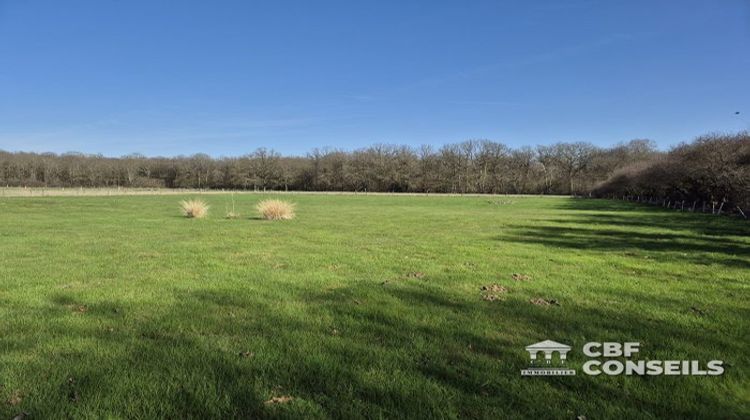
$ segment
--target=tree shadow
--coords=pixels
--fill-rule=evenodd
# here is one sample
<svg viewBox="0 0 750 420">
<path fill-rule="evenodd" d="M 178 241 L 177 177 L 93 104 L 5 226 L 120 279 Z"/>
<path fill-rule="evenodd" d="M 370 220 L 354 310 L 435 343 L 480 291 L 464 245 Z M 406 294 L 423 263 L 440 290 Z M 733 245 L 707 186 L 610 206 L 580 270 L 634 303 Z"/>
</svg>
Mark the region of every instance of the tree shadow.
<svg viewBox="0 0 750 420">
<path fill-rule="evenodd" d="M 675 387 L 674 378 L 624 378 L 620 377 L 522 378 L 519 371 L 529 362 L 524 346 L 546 338 L 556 339 L 578 348 L 588 340 L 639 340 L 657 352 L 680 352 L 696 359 L 731 357 L 743 354 L 742 345 L 715 334 L 606 306 L 570 306 L 543 308 L 511 295 L 505 302 L 484 302 L 475 294 L 455 292 L 408 280 L 384 288 L 380 283 L 361 281 L 333 292 L 291 285 L 281 293 L 253 291 L 234 287 L 176 290 L 159 308 L 131 308 L 124 317 L 112 318 L 108 309 L 121 307 L 116 301 L 86 302 L 94 310 L 74 316 L 64 311 L 50 311 L 48 323 L 66 327 L 62 344 L 57 335 L 39 335 L 35 344 L 25 341 L 7 346 L 8 335 L 0 339 L 5 351 L 25 357 L 28 363 L 14 368 L 14 373 L 28 379 L 28 391 L 21 406 L 0 410 L 7 418 L 22 410 L 40 418 L 60 417 L 309 418 L 397 417 L 402 418 L 463 417 L 479 418 L 522 417 L 568 418 L 572 415 L 640 415 L 697 417 L 738 415 L 738 405 L 721 397 L 710 381 L 690 378 L 680 383 L 681 397 L 669 398 Z M 51 296 L 49 304 L 57 306 L 79 302 L 74 296 Z M 638 383 L 614 401 L 610 396 L 627 381 Z M 289 404 L 265 404 L 272 396 L 294 396 Z M 739 367 L 748 360 L 730 360 Z M 27 334 L 21 330 L 11 332 L 11 336 Z M 580 368 L 580 354 L 573 367 Z M 640 295 L 619 298 L 640 299 Z"/>
<path fill-rule="evenodd" d="M 600 224 L 641 228 L 663 228 L 681 231 L 690 231 L 697 234 L 713 236 L 735 236 L 746 237 L 750 236 L 750 224 L 743 220 L 697 212 L 682 211 L 644 204 L 624 201 L 597 199 L 572 199 L 563 201 L 558 207 L 563 210 L 570 210 L 579 216 L 585 216 L 587 222 L 594 224 Z"/>
<path fill-rule="evenodd" d="M 632 203 L 577 199 L 565 201 L 561 206 L 568 214 L 568 218 L 543 219 L 534 225 L 513 225 L 494 238 L 499 241 L 542 245 L 552 248 L 564 248 L 593 251 L 606 254 L 642 251 L 688 260 L 696 264 L 706 265 L 715 264 L 744 269 L 750 268 L 750 242 L 744 239 L 750 236 L 750 225 L 737 220 L 684 213 L 676 215 L 659 209 L 648 208 L 644 209 Z"/>
</svg>

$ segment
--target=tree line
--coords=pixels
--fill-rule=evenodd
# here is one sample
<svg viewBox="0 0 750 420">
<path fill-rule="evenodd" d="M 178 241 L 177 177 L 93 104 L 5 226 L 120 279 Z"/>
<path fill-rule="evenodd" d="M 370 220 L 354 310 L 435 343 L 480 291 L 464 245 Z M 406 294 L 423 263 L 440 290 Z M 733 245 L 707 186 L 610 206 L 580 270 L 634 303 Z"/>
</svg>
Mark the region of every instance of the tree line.
<svg viewBox="0 0 750 420">
<path fill-rule="evenodd" d="M 513 149 L 501 143 L 481 140 L 451 144 L 438 148 L 427 146 L 416 148 L 392 145 L 377 145 L 352 152 L 316 149 L 302 157 L 285 157 L 272 150 L 260 148 L 245 156 L 214 158 L 204 154 L 174 157 L 147 157 L 136 154 L 115 158 L 77 153 L 54 154 L 50 153 L 0 152 L 0 185 L 36 187 L 148 187 L 259 190 L 336 191 L 467 193 L 572 194 L 588 192 L 597 180 L 604 180 L 612 172 L 630 163 L 638 162 L 658 154 L 653 141 L 635 140 L 609 148 L 601 148 L 582 142 Z"/>
<path fill-rule="evenodd" d="M 650 203 L 688 211 L 704 211 L 719 214 L 726 212 L 738 213 L 747 219 L 746 211 L 750 208 L 750 135 L 747 131 L 732 135 L 715 134 L 702 136 L 689 143 L 683 143 L 665 153 L 660 153 L 645 161 L 632 163 L 617 169 L 604 181 L 596 185 L 592 190 L 593 194 L 600 197 L 610 197 Z"/>
<path fill-rule="evenodd" d="M 315 149 L 303 157 L 283 156 L 272 150 L 260 148 L 245 156 L 213 158 L 204 154 L 173 157 L 147 157 L 135 154 L 115 158 L 77 153 L 56 154 L 52 153 L 0 152 L 0 185 L 38 187 L 121 187 L 323 191 L 531 194 L 564 194 L 629 197 L 636 196 L 655 199 L 716 201 L 747 207 L 748 153 L 748 133 L 733 135 L 708 135 L 678 146 L 667 152 L 658 151 L 653 141 L 638 139 L 607 147 L 598 147 L 586 142 L 564 142 L 544 146 L 512 148 L 498 142 L 479 139 L 437 147 L 413 147 L 381 144 L 354 151 Z"/>
</svg>

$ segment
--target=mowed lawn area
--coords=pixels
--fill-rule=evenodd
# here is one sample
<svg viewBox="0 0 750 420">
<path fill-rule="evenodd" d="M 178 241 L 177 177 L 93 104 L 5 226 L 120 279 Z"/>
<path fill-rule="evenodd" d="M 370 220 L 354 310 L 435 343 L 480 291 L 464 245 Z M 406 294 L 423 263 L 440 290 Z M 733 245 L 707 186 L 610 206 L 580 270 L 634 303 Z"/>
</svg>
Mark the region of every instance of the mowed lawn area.
<svg viewBox="0 0 750 420">
<path fill-rule="evenodd" d="M 212 208 L 207 220 L 181 218 L 177 201 L 197 195 L 0 198 L 0 418 L 10 418 L 25 411 L 35 418 L 232 418 L 236 417 L 329 418 L 495 418 L 533 417 L 586 418 L 750 417 L 750 224 L 740 220 L 679 212 L 621 202 L 553 197 L 450 197 L 446 196 L 272 195 L 298 203 L 296 220 L 271 222 L 255 218 L 253 206 L 267 195 L 235 194 L 240 220 L 223 218 L 230 195 L 202 195 Z M 581 346 L 588 341 L 641 342 L 640 360 L 725 360 L 724 376 L 584 376 Z M 523 347 L 547 339 L 572 345 L 568 364 L 579 371 L 575 377 L 520 377 L 530 358 Z"/>
</svg>

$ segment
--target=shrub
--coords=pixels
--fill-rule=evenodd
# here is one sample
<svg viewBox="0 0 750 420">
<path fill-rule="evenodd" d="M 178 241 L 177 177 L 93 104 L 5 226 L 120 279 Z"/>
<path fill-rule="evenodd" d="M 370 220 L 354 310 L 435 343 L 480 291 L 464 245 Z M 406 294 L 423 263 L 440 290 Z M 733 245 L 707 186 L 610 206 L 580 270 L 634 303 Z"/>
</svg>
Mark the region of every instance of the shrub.
<svg viewBox="0 0 750 420">
<path fill-rule="evenodd" d="M 180 202 L 180 207 L 183 215 L 188 218 L 201 218 L 206 217 L 208 213 L 209 205 L 204 201 L 196 199 L 189 200 L 184 200 Z"/>
<path fill-rule="evenodd" d="M 256 208 L 264 219 L 271 220 L 289 220 L 295 217 L 294 209 L 296 204 L 278 200 L 264 200 L 257 204 Z"/>
</svg>

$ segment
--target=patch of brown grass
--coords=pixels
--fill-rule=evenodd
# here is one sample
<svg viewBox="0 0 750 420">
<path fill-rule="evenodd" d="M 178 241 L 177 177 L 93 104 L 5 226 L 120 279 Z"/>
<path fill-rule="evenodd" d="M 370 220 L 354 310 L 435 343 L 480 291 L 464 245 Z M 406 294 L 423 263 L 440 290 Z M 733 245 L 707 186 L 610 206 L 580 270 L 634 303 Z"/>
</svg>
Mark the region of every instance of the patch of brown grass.
<svg viewBox="0 0 750 420">
<path fill-rule="evenodd" d="M 225 215 L 226 219 L 239 219 L 241 216 L 241 214 L 235 210 L 234 191 L 231 195 L 231 211 L 225 204 L 225 211 L 226 209 Z"/>
<path fill-rule="evenodd" d="M 78 304 L 80 305 L 73 305 L 72 310 L 73 312 L 80 313 L 85 313 L 88 311 L 88 307 L 86 305 L 82 305 Z"/>
<path fill-rule="evenodd" d="M 536 298 L 534 298 L 530 300 L 530 304 L 531 303 L 538 306 L 560 306 L 560 302 L 558 300 L 554 299 Z"/>
<path fill-rule="evenodd" d="M 507 293 L 508 289 L 504 286 L 496 284 L 489 284 L 491 285 L 486 285 L 481 287 L 480 290 L 484 292 L 491 293 Z"/>
<path fill-rule="evenodd" d="M 257 204 L 256 208 L 262 217 L 267 220 L 292 220 L 295 216 L 295 205 L 296 204 L 280 200 L 271 199 L 262 201 Z"/>
<path fill-rule="evenodd" d="M 228 211 L 225 216 L 226 219 L 239 219 L 241 216 L 241 214 L 237 212 L 233 211 Z"/>
<path fill-rule="evenodd" d="M 22 402 L 23 398 L 22 392 L 18 390 L 14 390 L 6 401 L 9 405 L 14 406 L 18 405 Z"/>
<path fill-rule="evenodd" d="M 264 402 L 267 405 L 280 404 L 284 404 L 289 402 L 293 400 L 294 398 L 290 396 L 276 396 Z"/>
<path fill-rule="evenodd" d="M 180 202 L 180 208 L 183 215 L 188 218 L 202 218 L 207 216 L 209 208 L 209 205 L 205 201 L 196 199 L 189 200 L 184 200 Z"/>
<path fill-rule="evenodd" d="M 504 300 L 503 295 L 507 294 L 509 290 L 504 286 L 496 284 L 491 284 L 480 287 L 481 292 L 481 296 L 482 300 L 489 301 Z"/>
</svg>

